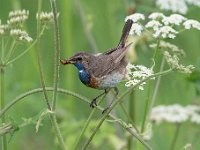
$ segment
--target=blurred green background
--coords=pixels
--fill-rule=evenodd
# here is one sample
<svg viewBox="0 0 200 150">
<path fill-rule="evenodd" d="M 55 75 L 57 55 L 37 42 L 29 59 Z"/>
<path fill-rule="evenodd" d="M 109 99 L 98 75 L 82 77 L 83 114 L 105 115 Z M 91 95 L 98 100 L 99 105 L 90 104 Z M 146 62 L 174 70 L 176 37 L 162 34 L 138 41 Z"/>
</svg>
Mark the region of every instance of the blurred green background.
<svg viewBox="0 0 200 150">
<path fill-rule="evenodd" d="M 151 10 L 152 0 L 133 1 L 129 0 L 89 0 L 80 1 L 68 0 L 58 0 L 57 3 L 59 14 L 59 24 L 61 44 L 61 58 L 67 58 L 79 51 L 85 51 L 94 53 L 86 37 L 83 24 L 81 20 L 80 9 L 84 12 L 84 17 L 86 24 L 89 28 L 97 46 L 98 52 L 102 52 L 117 45 L 119 40 L 124 23 L 124 18 L 129 14 L 133 12 L 139 12 L 147 15 L 155 10 L 155 7 Z M 36 56 L 36 51 L 34 47 L 28 53 L 15 63 L 7 67 L 5 79 L 5 93 L 6 103 L 18 95 L 29 90 L 40 87 L 40 82 Z M 69 150 L 73 145 L 91 111 L 89 105 L 77 99 L 67 96 L 59 95 L 57 110 L 59 124 L 67 146 Z M 178 103 L 183 105 L 187 105 L 193 103 L 199 103 L 199 97 L 196 92 L 197 83 L 193 83 L 188 80 L 188 76 L 177 73 L 172 74 L 162 77 L 158 95 L 156 98 L 156 105 L 163 104 L 173 104 Z M 38 149 L 49 150 L 54 150 L 59 149 L 56 139 L 52 130 L 51 123 L 48 118 L 45 118 L 37 134 L 35 131 L 35 124 L 31 124 L 22 128 L 13 135 L 9 142 L 9 150 L 34 150 Z M 110 123 L 106 121 L 95 137 L 89 149 L 102 150 L 113 150 L 121 146 L 125 148 L 128 136 L 125 130 L 114 123 Z M 35 117 L 46 108 L 42 94 L 35 94 L 16 104 L 6 115 L 8 121 L 13 120 L 18 125 L 22 123 L 24 119 Z M 35 17 L 37 10 L 37 0 L 0 0 L 0 19 L 5 23 L 11 10 L 20 9 L 24 9 L 29 10 L 30 15 L 25 27 L 32 38 L 35 39 L 36 35 L 36 21 Z M 172 41 L 185 50 L 187 57 L 183 59 L 186 64 L 193 64 L 199 71 L 200 61 L 200 32 L 193 30 L 181 33 L 176 39 Z M 79 93 L 91 99 L 101 92 L 96 90 L 85 87 L 79 80 L 77 74 L 77 70 L 72 66 L 60 66 L 60 76 L 59 87 Z M 41 40 L 42 65 L 45 73 L 46 86 L 52 86 L 54 59 L 54 38 L 53 25 L 45 33 Z M 153 137 L 149 142 L 155 150 L 168 150 L 175 130 L 175 125 L 170 124 L 153 125 Z M 180 135 L 177 142 L 176 149 L 180 149 L 188 143 L 193 143 L 193 149 L 196 150 L 200 149 L 200 140 L 199 136 L 200 130 L 199 126 L 186 123 L 181 127 Z M 146 87 L 144 91 L 135 90 L 132 106 L 135 125 L 140 126 L 142 121 L 147 93 Z M 137 44 L 135 54 L 137 58 L 136 62 L 150 67 L 153 52 L 144 40 Z M 190 7 L 186 17 L 195 19 L 200 21 L 200 9 L 197 7 Z M 87 130 L 82 143 L 89 137 L 98 120 L 102 116 L 100 111 L 94 117 L 89 129 Z M 114 114 L 125 121 L 128 121 L 119 106 L 114 110 Z M 46 0 L 43 3 L 42 11 L 51 11 L 50 3 Z M 124 103 L 128 112 L 130 106 L 128 102 L 129 97 L 127 97 Z M 121 94 L 126 88 L 123 83 L 119 85 Z M 136 143 L 133 138 L 132 150 L 136 148 Z M 159 64 L 161 60 L 158 55 L 157 62 Z M 102 106 L 106 106 L 106 101 L 103 101 Z"/>
</svg>

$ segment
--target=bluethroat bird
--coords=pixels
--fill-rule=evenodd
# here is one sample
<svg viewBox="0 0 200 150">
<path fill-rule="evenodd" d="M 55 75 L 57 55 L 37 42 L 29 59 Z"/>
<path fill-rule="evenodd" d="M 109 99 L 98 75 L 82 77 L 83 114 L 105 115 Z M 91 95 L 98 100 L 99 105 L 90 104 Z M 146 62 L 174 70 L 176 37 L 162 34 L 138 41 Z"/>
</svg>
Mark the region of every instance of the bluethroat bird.
<svg viewBox="0 0 200 150">
<path fill-rule="evenodd" d="M 120 40 L 120 41 L 117 47 L 110 49 L 107 51 L 103 53 L 94 55 L 86 52 L 79 52 L 77 53 L 73 56 L 68 59 L 64 60 L 60 60 L 63 65 L 69 64 L 73 64 L 78 70 L 78 73 L 80 81 L 87 86 L 93 88 L 97 89 L 104 90 L 104 92 L 94 98 L 90 104 L 90 107 L 94 108 L 97 104 L 97 99 L 108 92 L 111 88 L 114 88 L 116 92 L 116 96 L 118 93 L 117 84 L 123 80 L 125 79 L 127 71 L 126 69 L 127 63 L 125 59 L 125 56 L 131 44 L 125 45 L 128 36 L 133 23 L 131 19 L 127 20 L 124 26 Z M 112 103 L 102 112 L 104 113 L 111 105 Z"/>
</svg>

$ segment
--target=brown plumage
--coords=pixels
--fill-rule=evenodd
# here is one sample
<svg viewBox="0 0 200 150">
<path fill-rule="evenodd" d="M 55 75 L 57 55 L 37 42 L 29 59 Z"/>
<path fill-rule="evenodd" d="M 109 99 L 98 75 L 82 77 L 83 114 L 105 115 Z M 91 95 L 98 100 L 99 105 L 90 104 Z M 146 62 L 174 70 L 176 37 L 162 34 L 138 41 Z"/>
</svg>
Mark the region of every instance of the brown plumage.
<svg viewBox="0 0 200 150">
<path fill-rule="evenodd" d="M 127 46 L 125 46 L 126 42 L 128 36 L 133 23 L 133 21 L 131 20 L 127 20 L 123 29 L 122 35 L 120 39 L 120 41 L 117 47 L 109 50 L 101 54 L 95 55 L 90 54 L 85 52 L 80 52 L 76 54 L 70 58 L 66 60 L 61 60 L 61 63 L 65 65 L 66 64 L 73 64 L 78 68 L 79 72 L 79 77 L 82 83 L 83 83 L 88 86 L 93 88 L 104 89 L 106 94 L 106 90 L 114 87 L 115 88 L 118 83 L 125 78 L 126 74 L 126 69 L 127 63 L 125 59 L 125 56 L 131 44 L 130 42 Z M 92 108 L 96 103 L 96 99 L 100 96 L 96 97 L 91 104 Z"/>
</svg>

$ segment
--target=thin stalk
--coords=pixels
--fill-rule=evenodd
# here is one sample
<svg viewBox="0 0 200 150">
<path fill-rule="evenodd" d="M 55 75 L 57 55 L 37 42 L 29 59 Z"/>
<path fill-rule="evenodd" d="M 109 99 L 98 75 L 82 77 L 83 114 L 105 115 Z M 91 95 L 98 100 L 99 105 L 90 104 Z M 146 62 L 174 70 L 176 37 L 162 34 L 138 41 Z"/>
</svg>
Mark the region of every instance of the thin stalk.
<svg viewBox="0 0 200 150">
<path fill-rule="evenodd" d="M 148 85 L 147 100 L 146 98 L 145 110 L 142 123 L 141 129 L 141 133 L 142 135 L 145 129 L 146 122 L 148 117 L 149 110 L 151 102 L 150 96 L 151 94 L 152 82 L 149 81 Z M 155 59 L 158 51 L 159 49 L 160 41 L 158 38 L 156 48 L 154 52 L 153 57 L 152 56 L 153 63 L 152 67 L 154 68 L 155 66 Z M 141 149 L 141 148 L 140 144 L 138 147 L 139 150 Z"/>
<path fill-rule="evenodd" d="M 65 143 L 61 134 L 61 132 L 58 125 L 55 113 L 52 113 L 50 116 L 51 121 L 55 131 L 55 133 L 58 139 L 60 146 L 62 150 L 66 150 L 66 148 Z"/>
<path fill-rule="evenodd" d="M 147 98 L 146 99 L 144 115 L 143 117 L 142 124 L 140 132 L 141 135 L 144 133 L 147 119 L 148 117 L 146 116 L 148 116 L 150 101 L 151 88 L 152 84 L 151 81 L 149 81 L 148 86 Z M 137 145 L 139 146 L 136 148 L 140 150 L 141 149 L 141 145 Z"/>
<path fill-rule="evenodd" d="M 17 103 L 24 99 L 25 98 L 29 96 L 35 94 L 44 92 L 42 88 L 37 88 L 39 89 L 34 89 L 24 93 L 20 95 L 14 99 L 9 102 L 11 103 L 8 103 L 0 113 L 0 118 L 10 109 Z M 111 114 L 108 114 L 109 116 L 110 117 L 116 121 L 118 123 L 128 132 L 134 137 L 138 139 L 140 141 L 144 143 L 146 143 L 146 145 L 148 145 L 142 138 L 141 136 L 136 133 L 132 131 L 132 129 L 124 122 L 120 119 Z M 82 96 L 76 93 L 63 89 L 58 89 L 58 92 L 64 94 L 72 96 L 78 98 L 78 99 L 83 101 L 89 104 L 90 104 L 90 100 L 85 97 Z M 55 90 L 51 87 L 46 87 L 46 90 L 48 91 L 52 91 Z M 96 108 L 102 112 L 104 109 L 98 106 L 95 106 L 95 108 Z"/>
<path fill-rule="evenodd" d="M 155 59 L 158 51 L 159 49 L 160 43 L 160 39 L 157 40 L 157 45 L 152 58 Z"/>
<path fill-rule="evenodd" d="M 35 94 L 44 92 L 42 88 L 37 88 L 39 89 L 34 89 L 30 91 L 24 93 L 20 95 L 14 99 L 9 102 L 11 103 L 8 103 L 0 113 L 0 118 L 10 109 L 18 102 L 19 102 L 25 98 L 29 96 Z M 134 133 L 128 125 L 120 119 L 116 117 L 111 114 L 109 114 L 109 118 L 110 117 L 115 120 L 116 120 L 117 124 L 118 123 L 128 132 L 134 137 L 135 137 L 141 141 L 145 142 L 138 134 Z M 90 100 L 76 93 L 63 89 L 58 89 L 58 92 L 63 94 L 70 95 L 79 99 L 80 100 L 81 100 L 89 104 L 90 104 Z M 94 107 L 96 108 L 102 112 L 104 109 L 98 106 Z M 49 87 L 47 87 L 46 90 L 49 91 L 53 91 L 53 88 Z"/>
<path fill-rule="evenodd" d="M 158 91 L 161 79 L 161 77 L 160 75 L 157 79 L 153 94 L 151 100 L 149 111 L 151 114 L 151 111 L 155 103 L 155 101 Z M 164 69 L 165 64 L 165 60 L 164 56 L 163 56 L 160 68 L 159 72 L 162 72 Z"/>
<path fill-rule="evenodd" d="M 53 13 L 54 23 L 55 45 L 56 50 L 55 53 L 54 71 L 54 78 L 53 82 L 54 90 L 53 94 L 52 109 L 54 111 L 56 107 L 57 96 L 58 82 L 59 78 L 59 74 L 60 62 L 59 64 L 60 58 L 60 43 L 59 30 L 57 12 L 56 0 L 50 0 L 51 5 Z"/>
<path fill-rule="evenodd" d="M 17 56 L 11 60 L 6 63 L 6 65 L 8 65 L 14 62 L 20 58 L 24 55 L 34 46 L 35 46 L 36 43 L 37 45 L 38 39 L 37 37 L 36 39 L 30 46 Z M 43 26 L 43 27 L 39 35 L 39 38 L 42 36 L 46 27 L 47 26 Z"/>
<path fill-rule="evenodd" d="M 120 102 L 120 107 L 121 107 L 125 115 L 127 116 L 128 120 L 131 124 L 137 133 L 140 133 L 136 126 L 135 125 L 135 124 L 129 113 L 127 112 L 123 104 L 121 103 Z"/>
<path fill-rule="evenodd" d="M 2 36 L 1 43 L 1 64 L 4 64 L 4 38 Z"/>
<path fill-rule="evenodd" d="M 129 99 L 129 111 L 128 116 L 131 118 L 128 120 L 132 121 L 132 124 L 136 123 L 134 122 L 135 120 L 135 109 L 134 105 L 135 101 L 134 92 L 133 90 L 130 94 Z M 127 139 L 127 146 L 128 150 L 131 150 L 132 144 L 132 137 L 129 136 Z M 138 134 L 139 132 L 139 131 L 136 127 L 134 128 L 138 130 L 136 130 Z"/>
<path fill-rule="evenodd" d="M 176 128 L 173 138 L 170 148 L 170 150 L 174 150 L 177 142 L 180 131 L 180 128 L 181 124 L 176 124 Z"/>
<path fill-rule="evenodd" d="M 146 121 L 148 113 L 150 101 L 151 87 L 151 81 L 149 81 L 148 86 L 148 90 L 146 102 L 144 116 L 143 115 L 143 120 L 141 129 L 141 133 L 142 135 L 145 129 Z"/>
<path fill-rule="evenodd" d="M 97 45 L 93 36 L 92 35 L 92 34 L 88 26 L 88 22 L 87 24 L 85 13 L 81 5 L 80 0 L 75 0 L 75 3 L 80 16 L 84 31 L 88 40 L 90 46 L 94 53 L 97 53 L 98 51 Z"/>
<path fill-rule="evenodd" d="M 14 39 L 11 45 L 10 50 L 9 50 L 5 60 L 7 62 L 10 58 L 15 48 L 16 42 L 16 40 Z"/>
<path fill-rule="evenodd" d="M 39 35 L 40 31 L 40 15 L 38 15 L 37 26 L 37 51 L 36 49 L 37 53 L 36 52 L 37 56 L 37 60 L 39 72 L 41 85 L 43 89 L 44 95 L 44 99 L 46 103 L 48 110 L 51 111 L 51 107 L 49 101 L 49 100 L 46 89 L 44 88 L 46 87 L 45 84 L 44 74 L 42 68 L 41 60 L 40 49 L 40 39 Z M 42 0 L 38 0 L 38 12 L 36 13 L 40 14 L 42 6 Z"/>
<path fill-rule="evenodd" d="M 54 106 L 51 107 L 49 101 L 49 100 L 46 89 L 44 76 L 42 69 L 41 61 L 40 48 L 40 35 L 39 37 L 40 29 L 40 15 L 38 15 L 37 28 L 37 41 L 38 39 L 37 48 L 37 58 L 39 69 L 40 78 L 42 87 L 43 89 L 44 97 L 48 110 L 50 111 L 54 110 L 53 111 L 55 110 L 51 108 Z M 53 113 L 52 113 L 48 116 L 50 116 L 50 119 L 53 127 L 55 131 L 55 133 L 58 139 L 60 146 L 62 150 L 66 150 L 64 141 L 60 131 L 57 123 L 55 114 Z M 42 6 L 42 1 L 40 0 L 38 0 L 38 14 L 40 14 Z M 57 88 L 54 87 L 54 89 L 53 96 L 55 93 L 55 89 L 57 94 Z M 54 98 L 53 100 L 55 100 Z M 56 81 L 57 83 L 57 80 Z"/>
<path fill-rule="evenodd" d="M 135 100 L 135 93 L 133 90 L 130 94 L 129 101 L 129 112 L 130 118 L 134 123 L 135 119 L 135 106 L 134 108 Z"/>
<path fill-rule="evenodd" d="M 1 127 L 0 128 L 0 137 L 11 132 L 13 129 L 13 125 L 9 123 L 10 124 L 5 124 Z"/>
<path fill-rule="evenodd" d="M 2 66 L 0 69 L 0 83 L 1 81 L 0 86 L 1 91 L 0 89 L 1 92 L 0 94 L 1 102 L 1 110 L 4 109 L 5 105 L 4 94 L 4 87 L 5 89 L 4 85 L 4 81 L 5 83 L 4 76 L 5 70 Z M 7 142 L 6 135 L 3 135 L 2 140 L 2 150 L 7 150 Z M 4 115 L 1 119 L 2 124 L 5 123 L 5 117 Z"/>
<path fill-rule="evenodd" d="M 144 115 L 141 129 L 141 134 L 144 132 L 145 128 L 146 120 L 148 117 L 147 118 L 149 110 L 149 106 L 151 102 L 150 101 L 150 97 L 152 84 L 150 81 L 148 84 L 148 90 L 146 102 Z M 157 45 L 152 58 L 153 58 L 153 68 L 155 65 L 155 59 L 158 51 L 159 49 L 160 41 L 158 38 L 157 43 Z"/>
<path fill-rule="evenodd" d="M 124 97 L 128 94 L 135 88 L 144 82 L 150 79 L 158 76 L 167 74 L 171 72 L 173 70 L 171 69 L 167 70 L 166 70 L 162 72 L 157 73 L 146 78 L 142 80 L 135 85 L 125 91 L 121 96 L 117 97 L 117 98 L 113 103 L 109 109 L 107 110 L 103 116 L 94 130 L 92 134 L 88 140 L 85 144 L 83 148 L 84 150 L 87 149 L 87 148 L 94 137 L 101 126 L 105 120 L 108 116 L 109 114 L 116 105 L 122 101 Z M 140 141 L 147 149 L 151 149 L 151 148 L 146 142 L 142 141 Z"/>
<path fill-rule="evenodd" d="M 23 99 L 27 97 L 37 93 L 41 93 L 43 92 L 43 88 L 37 88 L 39 89 L 34 89 L 24 93 L 18 96 L 14 99 L 10 101 L 11 102 L 7 104 L 0 112 L 0 118 L 11 108 L 18 102 L 19 102 Z M 73 92 L 62 89 L 58 89 L 59 92 L 65 94 L 70 95 L 83 100 L 88 103 L 90 103 L 88 99 L 84 97 L 79 95 L 80 94 L 73 93 Z M 53 88 L 51 87 L 46 87 L 45 90 L 48 91 L 53 91 Z"/>
<path fill-rule="evenodd" d="M 77 139 L 75 145 L 74 143 L 75 147 L 74 145 L 74 150 L 77 150 L 78 148 L 78 144 L 79 146 L 80 140 L 81 140 L 83 136 L 91 121 L 94 114 L 95 114 L 96 110 L 96 108 L 94 108 L 91 112 L 85 124 L 84 125 L 84 126 L 78 138 Z M 105 95 L 101 98 L 101 99 L 98 104 L 104 99 L 107 94 Z"/>
</svg>

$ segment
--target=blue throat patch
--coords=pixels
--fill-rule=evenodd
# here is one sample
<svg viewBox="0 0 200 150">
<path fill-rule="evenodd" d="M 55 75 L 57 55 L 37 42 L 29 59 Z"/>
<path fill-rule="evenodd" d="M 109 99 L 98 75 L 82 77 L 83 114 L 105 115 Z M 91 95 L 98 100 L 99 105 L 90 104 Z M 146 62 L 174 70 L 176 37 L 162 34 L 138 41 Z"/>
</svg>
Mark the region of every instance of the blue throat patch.
<svg viewBox="0 0 200 150">
<path fill-rule="evenodd" d="M 89 84 L 90 79 L 90 75 L 89 74 L 87 70 L 86 72 L 84 65 L 80 63 L 75 63 L 74 65 L 76 66 L 79 71 L 79 79 L 80 79 L 82 83 L 87 84 Z"/>
</svg>

